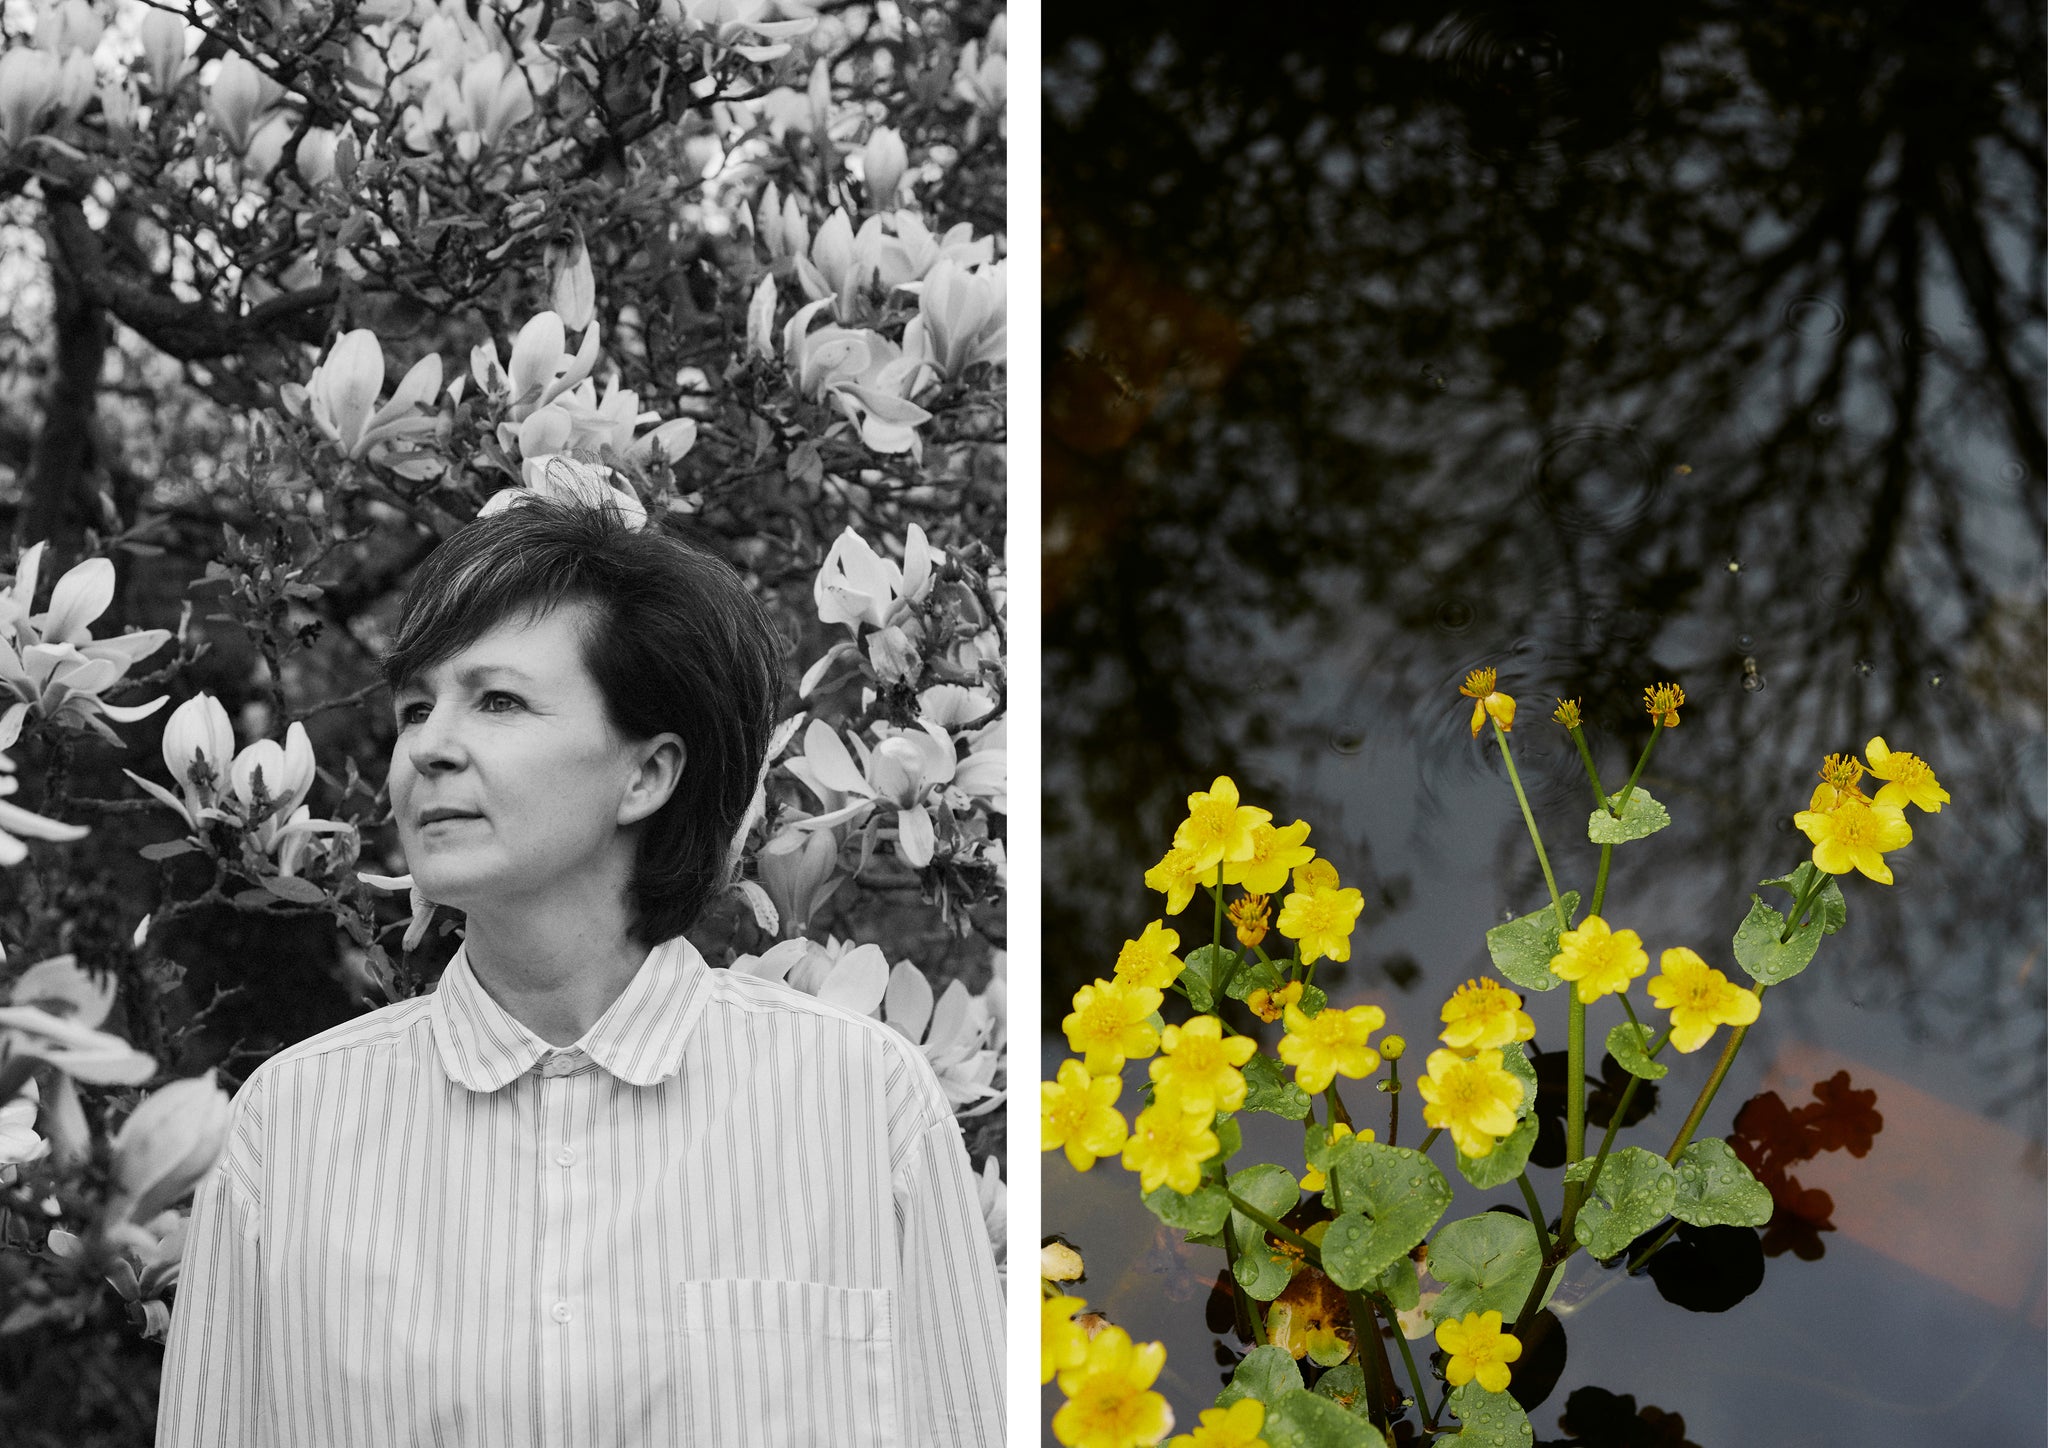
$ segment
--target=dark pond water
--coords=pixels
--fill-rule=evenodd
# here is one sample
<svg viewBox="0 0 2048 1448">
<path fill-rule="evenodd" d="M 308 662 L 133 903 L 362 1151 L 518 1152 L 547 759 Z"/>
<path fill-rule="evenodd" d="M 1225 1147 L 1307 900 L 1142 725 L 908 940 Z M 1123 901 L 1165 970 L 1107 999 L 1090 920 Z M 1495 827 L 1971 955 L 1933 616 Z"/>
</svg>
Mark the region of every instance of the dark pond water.
<svg viewBox="0 0 2048 1448">
<path fill-rule="evenodd" d="M 1788 872 L 1809 848 L 1792 827 L 1822 756 L 1882 736 L 1933 761 L 1955 803 L 1916 822 L 1891 890 L 1851 877 L 1848 925 L 1807 973 L 1773 993 L 1703 1130 L 1725 1135 L 1739 1107 L 1767 1091 L 1795 1110 L 1841 1073 L 1883 1119 L 1864 1156 L 1837 1149 L 1788 1169 L 1833 1208 L 1781 1213 L 1761 1239 L 1762 1285 L 1726 1312 L 1688 1311 L 1652 1282 L 1575 1258 L 1559 1295 L 1570 1355 L 1557 1389 L 1531 1414 L 1539 1441 L 1570 1441 L 1558 1420 L 1573 1392 L 1597 1388 L 1685 1420 L 1671 1445 L 2041 1443 L 2048 1434 L 2048 1196 L 2043 1173 L 2048 1051 L 2048 627 L 2044 587 L 2043 14 L 2032 4 L 1377 5 L 1336 32 L 1277 6 L 1054 0 L 1045 17 L 1045 1074 L 1066 1054 L 1057 1018 L 1160 906 L 1139 876 L 1163 852 L 1189 792 L 1225 771 L 1282 821 L 1299 816 L 1368 902 L 1348 967 L 1318 970 L 1339 1005 L 1375 1002 L 1420 1047 L 1453 985 L 1486 967 L 1482 930 L 1545 899 L 1497 753 L 1469 739 L 1456 683 L 1484 664 L 1523 702 L 1516 754 L 1567 888 L 1589 889 L 1596 851 L 1571 844 L 1591 802 L 1568 738 L 1546 720 L 1555 695 L 1582 695 L 1602 773 L 1623 774 L 1647 734 L 1641 686 L 1675 678 L 1690 701 L 1643 777 L 1676 823 L 1617 855 L 1607 917 L 1732 969 L 1728 943 L 1756 881 Z M 1163 1237 L 1115 1162 L 1081 1175 L 1046 1157 L 1044 1224 L 1085 1251 L 1090 1304 L 1170 1352 L 1163 1386 L 1186 1432 L 1241 1346 L 1206 1323 L 1221 1254 Z M 1713 1049 L 1679 1060 L 1639 1141 L 1660 1151 L 1712 1063 Z M 1562 992 L 1537 999 L 1538 1047 L 1563 1049 Z M 1531 1173 L 1554 1212 L 1559 1172 Z M 1464 1194 L 1454 1216 L 1512 1193 Z"/>
</svg>

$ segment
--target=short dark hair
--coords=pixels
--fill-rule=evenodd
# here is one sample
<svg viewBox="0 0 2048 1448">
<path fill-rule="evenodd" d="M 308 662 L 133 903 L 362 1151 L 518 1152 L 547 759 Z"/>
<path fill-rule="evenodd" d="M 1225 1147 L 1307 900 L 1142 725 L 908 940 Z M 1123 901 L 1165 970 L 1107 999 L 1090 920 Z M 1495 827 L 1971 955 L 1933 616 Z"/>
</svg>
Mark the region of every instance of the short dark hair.
<svg viewBox="0 0 2048 1448">
<path fill-rule="evenodd" d="M 394 690 L 455 654 L 511 616 L 543 614 L 568 603 L 586 604 L 581 656 L 602 693 L 612 725 L 628 738 L 642 741 L 670 731 L 683 739 L 688 756 L 675 793 L 642 827 L 628 892 L 631 927 L 638 942 L 650 947 L 686 931 L 725 884 L 729 848 L 751 805 L 774 722 L 780 683 L 779 648 L 768 615 L 735 571 L 722 560 L 656 528 L 631 529 L 614 509 L 536 498 L 460 528 L 430 554 L 410 580 L 395 641 L 382 666 Z"/>
</svg>

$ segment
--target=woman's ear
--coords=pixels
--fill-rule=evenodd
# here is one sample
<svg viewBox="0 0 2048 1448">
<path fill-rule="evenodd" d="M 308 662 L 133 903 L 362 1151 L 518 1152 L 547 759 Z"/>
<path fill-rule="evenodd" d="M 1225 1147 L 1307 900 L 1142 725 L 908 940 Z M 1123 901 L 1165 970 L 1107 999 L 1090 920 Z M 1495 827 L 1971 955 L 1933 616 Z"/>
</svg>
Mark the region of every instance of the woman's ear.
<svg viewBox="0 0 2048 1448">
<path fill-rule="evenodd" d="M 673 733 L 663 733 L 635 745 L 638 764 L 619 805 L 618 822 L 621 826 L 633 824 L 654 814 L 670 799 L 677 788 L 687 763 L 687 749 L 681 738 Z"/>
</svg>

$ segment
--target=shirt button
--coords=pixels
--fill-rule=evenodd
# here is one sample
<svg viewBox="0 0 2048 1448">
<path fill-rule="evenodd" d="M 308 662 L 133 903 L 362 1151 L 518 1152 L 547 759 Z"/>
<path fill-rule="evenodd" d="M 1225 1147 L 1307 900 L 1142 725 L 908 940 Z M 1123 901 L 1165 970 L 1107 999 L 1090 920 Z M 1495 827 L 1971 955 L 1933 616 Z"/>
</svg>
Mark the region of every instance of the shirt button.
<svg viewBox="0 0 2048 1448">
<path fill-rule="evenodd" d="M 557 1165 L 565 1168 L 571 1166 L 577 1157 L 573 1147 L 564 1145 L 556 1154 L 554 1159 Z"/>
<path fill-rule="evenodd" d="M 565 1324 L 571 1320 L 572 1314 L 569 1305 L 564 1301 L 555 1304 L 551 1310 L 551 1316 L 556 1323 Z"/>
</svg>

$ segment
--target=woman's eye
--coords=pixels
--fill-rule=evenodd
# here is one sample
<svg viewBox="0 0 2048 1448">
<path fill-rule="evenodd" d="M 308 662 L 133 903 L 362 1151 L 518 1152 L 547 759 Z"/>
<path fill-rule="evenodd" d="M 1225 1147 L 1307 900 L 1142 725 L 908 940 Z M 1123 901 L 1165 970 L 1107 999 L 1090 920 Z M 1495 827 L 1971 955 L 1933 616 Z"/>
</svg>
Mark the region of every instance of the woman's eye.
<svg viewBox="0 0 2048 1448">
<path fill-rule="evenodd" d="M 508 712 L 523 706 L 522 701 L 515 696 L 506 693 L 494 691 L 485 695 L 482 700 L 482 705 L 487 712 Z"/>
<path fill-rule="evenodd" d="M 421 723 L 431 711 L 431 707 L 423 702 L 416 702 L 401 706 L 398 715 L 398 720 L 401 727 Z"/>
</svg>

